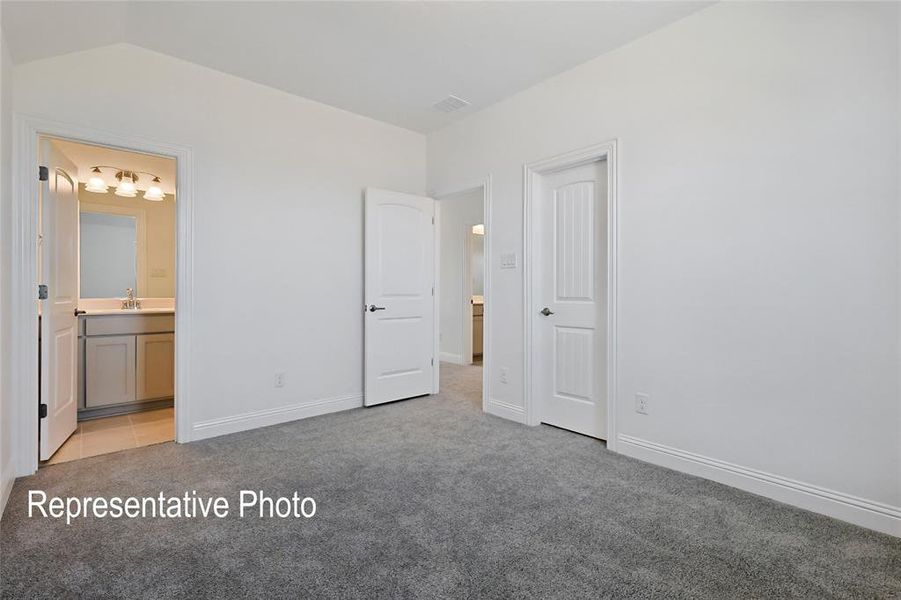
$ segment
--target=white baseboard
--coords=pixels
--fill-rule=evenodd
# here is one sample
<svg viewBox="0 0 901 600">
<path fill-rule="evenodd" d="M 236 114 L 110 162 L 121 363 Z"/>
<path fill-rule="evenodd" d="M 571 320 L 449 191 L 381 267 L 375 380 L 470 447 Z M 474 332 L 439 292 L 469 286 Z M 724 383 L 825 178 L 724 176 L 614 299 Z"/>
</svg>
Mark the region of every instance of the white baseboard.
<svg viewBox="0 0 901 600">
<path fill-rule="evenodd" d="M 901 508 L 861 498 L 772 474 L 741 466 L 622 434 L 618 438 L 617 452 L 637 459 L 705 478 L 808 510 L 888 534 L 901 537 Z"/>
<path fill-rule="evenodd" d="M 11 492 L 16 479 L 13 468 L 14 461 L 11 460 L 0 469 L 0 497 L 0 517 L 1 519 L 4 511 Z"/>
<path fill-rule="evenodd" d="M 525 411 L 523 407 L 514 405 L 501 401 L 495 399 L 489 398 L 486 411 L 490 414 L 520 423 L 525 424 L 526 422 Z"/>
<path fill-rule="evenodd" d="M 363 394 L 353 394 L 345 396 L 306 402 L 285 406 L 257 411 L 201 422 L 194 424 L 192 430 L 192 440 L 199 440 L 283 423 L 300 419 L 361 407 L 363 403 Z"/>
<path fill-rule="evenodd" d="M 439 360 L 443 362 L 447 362 L 460 365 L 463 365 L 464 363 L 462 355 L 445 352 L 439 352 Z"/>
</svg>

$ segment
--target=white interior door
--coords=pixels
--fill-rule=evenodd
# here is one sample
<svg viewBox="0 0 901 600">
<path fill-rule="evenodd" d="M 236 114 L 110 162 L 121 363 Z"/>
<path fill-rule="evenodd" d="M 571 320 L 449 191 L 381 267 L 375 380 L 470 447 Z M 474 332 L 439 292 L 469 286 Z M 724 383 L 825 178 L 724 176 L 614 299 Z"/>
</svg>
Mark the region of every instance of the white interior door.
<svg viewBox="0 0 901 600">
<path fill-rule="evenodd" d="M 435 201 L 429 198 L 370 188 L 365 193 L 365 266 L 364 346 L 365 362 L 364 402 L 366 406 L 433 393 L 435 338 Z"/>
<path fill-rule="evenodd" d="M 76 168 L 47 138 L 40 140 L 40 164 L 48 168 L 50 180 L 41 182 L 40 193 L 41 269 L 39 281 L 47 286 L 48 297 L 40 302 L 41 322 L 41 403 L 47 405 L 46 417 L 40 419 L 40 460 L 47 460 L 77 428 L 77 336 L 75 312 L 78 298 L 78 239 L 79 211 L 77 193 Z"/>
<path fill-rule="evenodd" d="M 534 281 L 534 339 L 533 369 L 538 412 L 542 422 L 601 439 L 606 439 L 606 302 L 607 194 L 606 161 L 600 161 L 543 176 L 538 208 L 540 216 L 537 231 L 537 270 Z"/>
</svg>

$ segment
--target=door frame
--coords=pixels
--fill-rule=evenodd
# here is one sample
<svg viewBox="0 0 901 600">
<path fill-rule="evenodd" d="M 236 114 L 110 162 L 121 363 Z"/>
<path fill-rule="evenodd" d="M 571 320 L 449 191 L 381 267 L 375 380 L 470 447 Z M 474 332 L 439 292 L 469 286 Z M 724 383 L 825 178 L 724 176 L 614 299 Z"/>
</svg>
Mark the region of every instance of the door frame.
<svg viewBox="0 0 901 600">
<path fill-rule="evenodd" d="M 617 184 L 618 167 L 616 154 L 617 140 L 613 140 L 529 163 L 523 165 L 523 198 L 524 242 L 523 252 L 524 302 L 524 353 L 523 382 L 525 415 L 526 423 L 534 426 L 540 423 L 538 401 L 534 392 L 535 378 L 532 371 L 535 350 L 532 345 L 536 317 L 532 299 L 538 295 L 535 286 L 539 284 L 533 276 L 537 263 L 537 229 L 534 225 L 538 218 L 536 212 L 539 207 L 537 189 L 540 177 L 547 174 L 603 160 L 607 160 L 607 271 L 606 358 L 607 448 L 616 451 L 617 333 L 617 288 L 618 276 L 617 263 L 618 234 L 619 230 Z"/>
<path fill-rule="evenodd" d="M 190 147 L 164 143 L 139 136 L 123 134 L 21 114 L 13 113 L 12 185 L 13 191 L 11 218 L 11 319 L 10 348 L 4 351 L 10 358 L 10 391 L 13 401 L 15 471 L 17 477 L 33 474 L 38 469 L 38 361 L 37 245 L 38 151 L 38 136 L 46 136 L 171 157 L 177 160 L 176 203 L 176 308 L 175 319 L 176 341 L 176 386 L 175 396 L 176 442 L 191 441 L 190 389 L 193 258 L 193 153 Z"/>
<path fill-rule="evenodd" d="M 484 250 L 485 261 L 484 286 L 483 345 L 482 410 L 489 413 L 490 389 L 489 390 L 492 357 L 490 325 L 492 321 L 491 284 L 491 238 L 492 178 L 490 174 L 482 178 L 443 187 L 433 191 L 429 195 L 436 200 L 436 213 L 440 215 L 441 207 L 441 199 L 466 192 L 481 189 L 483 200 Z M 436 256 L 436 286 L 440 283 L 440 256 Z M 440 253 L 440 225 L 436 230 L 436 237 L 439 241 L 438 247 Z M 436 287 L 436 299 L 440 291 Z M 436 345 L 439 337 L 436 329 Z M 436 357 L 440 355 L 436 349 Z"/>
</svg>

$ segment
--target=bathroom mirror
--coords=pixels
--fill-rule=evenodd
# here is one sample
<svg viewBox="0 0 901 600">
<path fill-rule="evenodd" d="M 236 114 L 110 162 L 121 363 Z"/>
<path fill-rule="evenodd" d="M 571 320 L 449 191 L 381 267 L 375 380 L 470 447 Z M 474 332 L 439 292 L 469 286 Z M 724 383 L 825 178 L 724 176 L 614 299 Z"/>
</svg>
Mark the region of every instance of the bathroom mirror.
<svg viewBox="0 0 901 600">
<path fill-rule="evenodd" d="M 120 198 L 111 194 L 95 194 L 81 193 L 80 210 L 81 219 L 80 230 L 80 297 L 85 299 L 104 298 L 124 298 L 126 288 L 132 288 L 138 298 L 175 298 L 175 285 L 176 233 L 175 229 L 176 215 L 174 198 L 168 195 L 164 201 L 152 201 Z"/>
<path fill-rule="evenodd" d="M 137 283 L 137 265 L 138 225 L 136 216 L 83 211 L 80 214 L 80 297 L 85 298 L 114 298 L 124 296 L 127 288 L 136 289 L 136 294 L 140 295 Z"/>
</svg>

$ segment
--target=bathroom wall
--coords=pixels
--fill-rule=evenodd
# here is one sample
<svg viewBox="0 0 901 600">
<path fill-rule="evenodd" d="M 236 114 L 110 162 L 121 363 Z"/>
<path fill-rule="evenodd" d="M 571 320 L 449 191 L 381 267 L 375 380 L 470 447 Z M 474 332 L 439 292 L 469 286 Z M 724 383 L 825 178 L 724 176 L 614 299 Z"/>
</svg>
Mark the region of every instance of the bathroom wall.
<svg viewBox="0 0 901 600">
<path fill-rule="evenodd" d="M 484 243 L 484 235 L 480 234 L 472 234 L 471 241 L 471 265 L 472 287 L 472 292 L 474 296 L 484 296 L 484 278 L 485 274 L 484 269 L 485 264 Z"/>
</svg>

